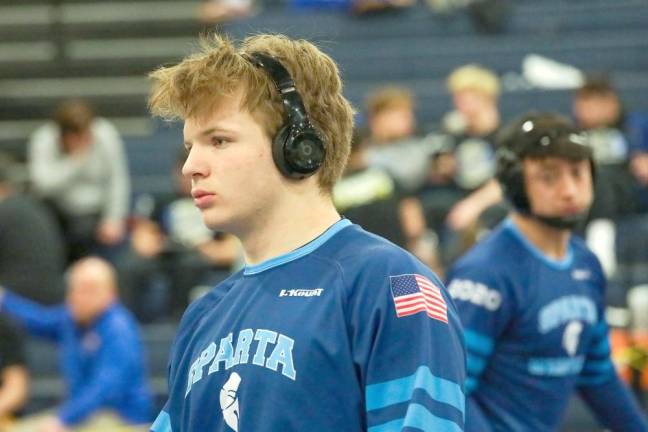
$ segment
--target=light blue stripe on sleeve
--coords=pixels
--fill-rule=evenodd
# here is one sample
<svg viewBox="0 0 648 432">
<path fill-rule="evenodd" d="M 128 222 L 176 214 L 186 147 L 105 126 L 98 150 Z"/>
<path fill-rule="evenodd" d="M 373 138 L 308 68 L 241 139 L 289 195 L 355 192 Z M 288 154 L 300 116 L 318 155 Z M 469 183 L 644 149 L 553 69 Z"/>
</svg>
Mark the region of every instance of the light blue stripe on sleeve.
<svg viewBox="0 0 648 432">
<path fill-rule="evenodd" d="M 587 361 L 582 371 L 585 375 L 593 373 L 607 373 L 614 369 L 613 363 L 608 359 L 597 361 Z"/>
<path fill-rule="evenodd" d="M 162 410 L 151 427 L 151 432 L 172 432 L 171 424 L 170 421 L 170 417 L 168 413 Z"/>
<path fill-rule="evenodd" d="M 411 404 L 408 408 L 405 418 L 395 420 L 368 428 L 368 432 L 399 432 L 406 427 L 417 428 L 424 432 L 462 432 L 461 427 L 452 421 L 438 417 L 429 412 L 423 405 L 417 404 Z"/>
<path fill-rule="evenodd" d="M 609 381 L 614 378 L 614 374 L 609 374 L 605 375 L 599 375 L 592 377 L 580 376 L 577 381 L 577 385 L 582 386 L 594 386 L 601 385 Z"/>
<path fill-rule="evenodd" d="M 482 334 L 466 329 L 464 331 L 464 336 L 466 344 L 466 348 L 470 351 L 479 354 L 484 357 L 488 357 L 492 352 L 494 348 L 494 343 L 492 339 Z"/>
<path fill-rule="evenodd" d="M 608 357 L 610 353 L 610 349 L 609 340 L 606 334 L 602 336 L 604 337 L 598 336 L 597 342 L 590 348 L 589 355 L 597 357 Z"/>
<path fill-rule="evenodd" d="M 594 326 L 593 331 L 593 333 L 595 338 L 601 338 L 605 336 L 608 329 L 608 327 L 605 321 L 600 321 Z"/>
<path fill-rule="evenodd" d="M 413 375 L 381 383 L 370 385 L 366 387 L 366 399 L 367 411 L 378 409 L 410 400 L 415 389 L 422 389 L 426 391 L 433 400 L 451 405 L 464 414 L 465 410 L 465 397 L 461 388 L 458 384 L 448 380 L 433 375 L 428 366 L 420 366 Z"/>
</svg>

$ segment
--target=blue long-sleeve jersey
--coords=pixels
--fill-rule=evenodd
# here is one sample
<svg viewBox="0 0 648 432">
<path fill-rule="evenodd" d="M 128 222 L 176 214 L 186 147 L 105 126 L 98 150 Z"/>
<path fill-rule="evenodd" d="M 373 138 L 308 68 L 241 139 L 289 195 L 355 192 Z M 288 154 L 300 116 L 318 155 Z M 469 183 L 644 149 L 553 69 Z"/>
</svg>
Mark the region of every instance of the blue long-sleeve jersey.
<svg viewBox="0 0 648 432">
<path fill-rule="evenodd" d="M 151 429 L 156 432 L 225 431 L 283 432 L 288 431 L 328 432 L 333 431 L 463 431 L 465 358 L 459 319 L 445 289 L 432 272 L 408 253 L 379 237 L 370 234 L 343 219 L 316 239 L 299 249 L 257 265 L 248 266 L 219 285 L 189 308 L 183 317 L 171 355 L 169 373 L 169 400 Z"/>
<path fill-rule="evenodd" d="M 130 313 L 118 303 L 114 304 L 88 327 L 84 328 L 78 326 L 65 306 L 44 307 L 9 292 L 5 292 L 0 302 L 0 310 L 8 315 L 34 335 L 56 342 L 59 347 L 59 360 L 68 391 L 68 396 L 58 411 L 58 416 L 66 425 L 75 425 L 99 409 L 113 410 L 126 421 L 133 424 L 145 424 L 151 421 L 152 401 L 145 370 L 145 357 L 136 322 Z"/>
<path fill-rule="evenodd" d="M 466 430 L 485 432 L 491 431 L 552 431 L 557 429 L 570 396 L 577 390 L 604 424 L 615 431 L 646 431 L 646 424 L 636 403 L 618 377 L 611 361 L 607 327 L 604 315 L 604 298 L 605 278 L 598 261 L 580 239 L 570 238 L 567 257 L 559 261 L 547 258 L 525 238 L 509 218 L 457 262 L 448 274 L 448 290 L 455 301 L 465 329 L 468 377 L 466 383 L 467 405 Z"/>
</svg>

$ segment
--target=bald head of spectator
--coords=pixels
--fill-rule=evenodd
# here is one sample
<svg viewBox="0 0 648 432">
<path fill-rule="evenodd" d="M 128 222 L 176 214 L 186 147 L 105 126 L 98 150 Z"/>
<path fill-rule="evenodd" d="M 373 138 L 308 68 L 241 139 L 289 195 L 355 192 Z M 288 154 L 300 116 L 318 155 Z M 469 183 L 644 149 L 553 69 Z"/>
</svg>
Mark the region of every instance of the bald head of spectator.
<svg viewBox="0 0 648 432">
<path fill-rule="evenodd" d="M 405 88 L 394 86 L 388 86 L 379 89 L 369 95 L 366 102 L 366 107 L 368 118 L 368 126 L 370 134 L 369 140 L 374 143 L 387 143 L 411 137 L 414 134 L 416 126 L 415 112 L 415 99 L 411 92 Z"/>
<path fill-rule="evenodd" d="M 75 262 L 68 271 L 68 284 L 66 298 L 67 305 L 75 321 L 82 325 L 89 325 L 100 316 L 117 301 L 118 297 L 117 281 L 114 269 L 107 261 L 96 257 L 88 257 Z"/>
</svg>

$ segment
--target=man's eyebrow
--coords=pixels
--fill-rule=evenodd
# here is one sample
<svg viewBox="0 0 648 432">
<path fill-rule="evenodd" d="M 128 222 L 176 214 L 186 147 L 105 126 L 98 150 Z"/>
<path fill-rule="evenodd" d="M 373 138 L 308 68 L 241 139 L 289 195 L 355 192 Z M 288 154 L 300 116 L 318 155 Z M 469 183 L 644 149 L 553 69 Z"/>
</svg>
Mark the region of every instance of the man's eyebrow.
<svg viewBox="0 0 648 432">
<path fill-rule="evenodd" d="M 204 137 L 209 135 L 215 132 L 229 133 L 233 132 L 229 130 L 224 128 L 216 127 L 211 127 L 207 129 L 200 132 L 197 136 L 200 137 Z M 190 141 L 184 141 L 184 145 L 187 149 L 188 148 L 192 146 L 192 142 Z"/>
<path fill-rule="evenodd" d="M 200 132 L 198 135 L 198 136 L 203 137 L 210 134 L 216 130 L 218 129 L 214 127 L 212 127 Z M 191 147 L 192 144 L 191 141 L 184 141 L 184 146 L 187 147 Z"/>
</svg>

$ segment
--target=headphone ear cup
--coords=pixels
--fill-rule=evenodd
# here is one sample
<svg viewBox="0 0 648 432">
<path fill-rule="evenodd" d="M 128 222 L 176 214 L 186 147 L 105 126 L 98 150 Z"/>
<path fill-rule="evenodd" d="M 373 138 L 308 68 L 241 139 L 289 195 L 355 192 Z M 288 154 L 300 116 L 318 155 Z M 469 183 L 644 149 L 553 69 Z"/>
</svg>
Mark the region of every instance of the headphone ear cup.
<svg viewBox="0 0 648 432">
<path fill-rule="evenodd" d="M 290 137 L 290 126 L 282 126 L 275 136 L 272 142 L 272 151 L 274 163 L 282 174 L 287 177 L 294 177 L 291 173 L 292 171 L 286 160 L 286 151 L 285 153 L 286 142 Z"/>
<path fill-rule="evenodd" d="M 496 176 L 502 187 L 506 197 L 516 209 L 526 212 L 530 210 L 523 173 L 523 168 L 521 162 L 515 153 L 505 148 L 500 148 L 497 153 L 497 167 Z"/>
<path fill-rule="evenodd" d="M 275 163 L 284 176 L 295 179 L 302 179 L 312 175 L 320 168 L 324 161 L 326 150 L 322 139 L 315 129 L 308 125 L 289 125 L 281 128 L 273 141 L 273 156 Z"/>
</svg>

